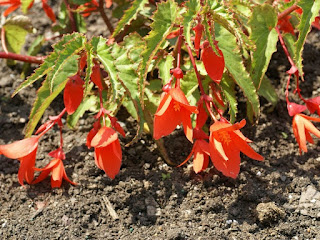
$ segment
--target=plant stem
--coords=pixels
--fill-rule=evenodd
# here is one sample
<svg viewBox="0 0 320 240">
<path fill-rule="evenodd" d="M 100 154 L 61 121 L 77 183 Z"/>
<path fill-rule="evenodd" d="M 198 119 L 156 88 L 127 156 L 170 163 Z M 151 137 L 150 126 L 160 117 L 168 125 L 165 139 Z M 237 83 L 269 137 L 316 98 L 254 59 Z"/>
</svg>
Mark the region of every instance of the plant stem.
<svg viewBox="0 0 320 240">
<path fill-rule="evenodd" d="M 30 63 L 41 64 L 43 63 L 45 57 L 40 57 L 32 56 L 17 54 L 9 52 L 8 53 L 4 52 L 0 52 L 0 58 L 2 58 L 16 60 Z"/>
<path fill-rule="evenodd" d="M 9 52 L 6 46 L 5 33 L 5 29 L 6 28 L 2 27 L 1 32 L 1 41 L 2 47 L 5 53 L 9 53 Z"/>
<path fill-rule="evenodd" d="M 177 166 L 177 164 L 173 163 L 170 159 L 166 149 L 164 145 L 163 139 L 157 139 L 159 140 L 154 140 L 161 155 L 164 160 L 168 165 L 173 166 Z M 153 133 L 153 120 L 150 112 L 149 112 L 145 107 L 143 111 L 145 119 L 148 126 L 151 134 Z"/>
<path fill-rule="evenodd" d="M 99 5 L 98 9 L 102 17 L 110 32 L 110 34 L 112 34 L 114 30 L 114 29 L 109 19 L 105 13 L 104 8 L 104 4 L 103 0 L 99 0 Z"/>
<path fill-rule="evenodd" d="M 300 9 L 298 8 L 300 7 L 295 4 L 293 4 L 293 5 L 282 12 L 278 15 L 278 20 L 279 20 L 285 17 L 291 13 L 292 12 L 298 9 Z"/>
<path fill-rule="evenodd" d="M 77 32 L 77 26 L 75 20 L 74 15 L 72 11 L 68 2 L 68 0 L 64 0 L 64 2 L 68 11 L 69 20 L 70 20 L 71 31 L 73 32 Z"/>
</svg>

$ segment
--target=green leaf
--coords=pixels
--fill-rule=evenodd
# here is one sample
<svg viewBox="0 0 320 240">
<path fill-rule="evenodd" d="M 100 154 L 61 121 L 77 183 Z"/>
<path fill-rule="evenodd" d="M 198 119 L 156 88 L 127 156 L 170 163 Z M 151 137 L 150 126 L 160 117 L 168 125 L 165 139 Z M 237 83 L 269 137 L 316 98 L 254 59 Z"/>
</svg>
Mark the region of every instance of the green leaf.
<svg viewBox="0 0 320 240">
<path fill-rule="evenodd" d="M 78 5 L 80 5 L 91 2 L 93 0 L 68 0 L 72 3 Z"/>
<path fill-rule="evenodd" d="M 148 35 L 144 38 L 146 42 L 146 46 L 143 52 L 141 53 L 142 61 L 139 67 L 139 75 L 140 81 L 139 79 L 140 96 L 142 105 L 143 107 L 145 80 L 147 76 L 148 70 L 152 60 L 162 44 L 166 39 L 167 35 L 171 32 L 172 28 L 176 21 L 177 15 L 177 4 L 173 0 L 169 0 L 166 2 L 162 2 L 158 4 L 158 8 L 153 17 L 154 22 L 151 25 L 151 30 Z"/>
<path fill-rule="evenodd" d="M 74 128 L 76 125 L 78 121 L 83 115 L 84 113 L 97 104 L 97 97 L 95 96 L 91 96 L 86 98 L 81 102 L 81 103 L 77 109 L 72 115 L 68 115 L 67 119 L 67 123 L 69 128 Z"/>
<path fill-rule="evenodd" d="M 64 45 L 64 49 L 59 52 L 57 59 L 54 66 L 53 67 L 51 72 L 50 77 L 48 80 L 50 84 L 50 90 L 52 91 L 54 86 L 65 80 L 65 75 L 60 73 L 64 73 L 67 75 L 68 73 L 64 71 L 65 66 L 66 68 L 66 63 L 68 63 L 70 58 L 74 59 L 74 55 L 75 56 L 79 57 L 76 55 L 84 48 L 86 40 L 86 38 L 82 35 L 78 33 L 74 33 L 73 35 L 75 36 L 73 39 Z"/>
<path fill-rule="evenodd" d="M 97 53 L 96 54 L 98 58 L 103 65 L 109 76 L 109 77 L 113 92 L 113 99 L 117 98 L 118 96 L 118 91 L 120 87 L 120 84 L 117 79 L 117 71 L 114 63 L 115 59 L 112 55 L 111 50 L 112 52 L 112 47 L 106 44 L 106 39 L 100 36 L 101 37 L 94 37 L 91 42 L 93 47 L 93 51 Z M 117 46 L 115 45 L 111 45 L 115 48 Z"/>
<path fill-rule="evenodd" d="M 162 80 L 164 85 L 168 83 L 171 77 L 170 70 L 171 69 L 173 68 L 173 63 L 174 59 L 172 55 L 167 55 L 165 59 L 163 58 L 159 61 L 158 65 L 159 71 L 159 76 Z"/>
<path fill-rule="evenodd" d="M 191 35 L 190 33 L 192 25 L 193 20 L 197 15 L 200 9 L 200 1 L 198 0 L 190 0 L 185 3 L 185 5 L 187 10 L 185 14 L 183 14 L 183 18 L 184 34 L 186 41 L 191 48 L 193 48 L 193 45 L 191 41 Z"/>
<path fill-rule="evenodd" d="M 5 33 L 6 44 L 9 52 L 13 52 L 19 54 L 25 42 L 25 39 L 28 33 L 33 31 L 32 30 L 32 25 L 31 21 L 28 17 L 20 15 L 7 19 L 3 26 Z"/>
<path fill-rule="evenodd" d="M 250 39 L 254 41 L 256 48 L 253 52 L 252 57 L 252 66 L 251 73 L 252 79 L 256 88 L 259 89 L 261 82 L 269 64 L 272 54 L 276 51 L 276 47 L 278 39 L 278 34 L 274 28 L 276 25 L 278 20 L 276 11 L 272 6 L 267 4 L 259 5 L 254 7 L 252 15 L 250 19 L 249 24 L 251 28 L 251 34 Z"/>
<path fill-rule="evenodd" d="M 83 16 L 79 13 L 74 13 L 74 18 L 76 23 L 77 29 L 80 33 L 85 33 L 87 32 L 86 23 Z"/>
<path fill-rule="evenodd" d="M 86 70 L 85 83 L 85 87 L 84 96 L 87 96 L 89 89 L 89 82 L 91 77 L 92 71 L 93 65 L 94 67 L 93 58 L 93 48 L 91 44 L 86 44 L 85 46 L 87 57 L 87 65 Z"/>
<path fill-rule="evenodd" d="M 123 30 L 123 29 L 126 25 L 130 25 L 131 21 L 135 19 L 136 19 L 137 15 L 144 7 L 148 1 L 149 0 L 134 0 L 130 8 L 126 10 L 125 10 L 124 14 L 118 23 L 112 35 L 112 37 L 114 37 Z"/>
<path fill-rule="evenodd" d="M 223 94 L 225 97 L 225 98 L 229 104 L 229 108 L 230 122 L 233 123 L 234 123 L 236 119 L 236 115 L 238 111 L 237 106 L 237 101 L 235 89 L 235 84 L 232 78 L 227 74 L 223 74 L 223 77 L 220 83 L 220 85 L 222 89 Z"/>
<path fill-rule="evenodd" d="M 258 94 L 266 99 L 271 103 L 274 108 L 277 103 L 278 101 L 278 95 L 275 90 L 275 89 L 271 83 L 270 79 L 268 79 L 265 75 L 261 83 L 260 89 L 258 90 Z"/>
<path fill-rule="evenodd" d="M 63 69 L 58 73 L 57 79 L 62 81 L 55 81 L 51 92 L 50 87 L 49 77 L 51 73 L 51 71 L 48 76 L 39 89 L 37 93 L 37 97 L 35 101 L 29 117 L 29 121 L 26 127 L 26 137 L 30 137 L 32 134 L 37 124 L 41 118 L 45 110 L 64 88 L 68 80 L 68 78 L 76 74 L 78 70 L 78 62 L 77 60 L 78 56 L 74 55 L 72 57 L 68 58 Z"/>
<path fill-rule="evenodd" d="M 296 37 L 289 33 L 285 33 L 284 35 L 283 33 L 283 38 L 285 42 L 285 44 L 288 50 L 291 57 L 294 58 L 295 54 L 295 46 L 294 46 L 296 39 Z"/>
<path fill-rule="evenodd" d="M 57 43 L 53 46 L 54 50 L 49 56 L 45 58 L 44 63 L 40 65 L 40 67 L 35 70 L 34 74 L 33 74 L 25 81 L 21 84 L 17 88 L 12 95 L 12 97 L 16 95 L 19 91 L 30 85 L 34 82 L 38 80 L 51 71 L 59 55 L 59 52 L 65 47 L 63 46 L 77 36 L 73 34 L 69 35 L 64 35 L 62 39 Z"/>
<path fill-rule="evenodd" d="M 196 75 L 194 69 L 187 71 L 183 78 L 180 81 L 181 85 L 181 89 L 185 94 L 187 98 L 190 105 L 196 105 L 196 104 L 200 97 L 200 94 L 198 90 L 198 83 Z"/>
<path fill-rule="evenodd" d="M 311 24 L 315 19 L 316 16 L 319 15 L 320 5 L 320 1 L 318 0 L 299 0 L 297 4 L 303 11 L 298 29 L 299 31 L 299 35 L 298 39 L 295 44 L 295 60 L 294 58 L 297 67 L 298 67 L 300 74 L 301 77 L 303 77 L 302 60 L 302 53 L 304 44 L 306 40 L 307 35 L 311 29 Z"/>
<path fill-rule="evenodd" d="M 30 6 L 30 4 L 35 0 L 21 0 L 21 9 L 24 14 L 26 14 L 29 6 Z"/>
<path fill-rule="evenodd" d="M 218 24 L 215 25 L 216 40 L 218 40 L 218 45 L 223 53 L 225 60 L 226 67 L 231 75 L 233 79 L 242 90 L 245 96 L 246 96 L 252 107 L 253 112 L 256 117 L 258 117 L 260 112 L 259 106 L 260 108 L 259 99 L 256 90 L 252 80 L 249 75 L 242 61 L 242 59 L 236 39 L 232 34 Z"/>
</svg>

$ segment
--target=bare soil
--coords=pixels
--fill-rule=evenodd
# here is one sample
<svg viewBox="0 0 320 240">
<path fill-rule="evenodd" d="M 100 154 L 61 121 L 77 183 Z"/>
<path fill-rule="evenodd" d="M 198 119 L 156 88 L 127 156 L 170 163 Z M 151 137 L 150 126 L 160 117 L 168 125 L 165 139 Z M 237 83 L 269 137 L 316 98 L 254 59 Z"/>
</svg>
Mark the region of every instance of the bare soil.
<svg viewBox="0 0 320 240">
<path fill-rule="evenodd" d="M 80 121 L 79 127 L 75 130 L 64 129 L 66 159 L 65 163 L 67 175 L 79 185 L 73 186 L 65 182 L 60 189 L 51 189 L 49 178 L 36 185 L 21 187 L 18 182 L 17 175 L 20 162 L 0 156 L 0 239 L 7 239 L 251 239 L 320 239 L 320 144 L 308 145 L 309 152 L 300 156 L 291 128 L 291 119 L 287 114 L 284 93 L 286 75 L 289 65 L 281 49 L 274 55 L 267 74 L 276 88 L 280 98 L 278 105 L 270 113 L 270 104 L 261 98 L 262 112 L 258 125 L 247 124 L 243 133 L 254 141 L 253 148 L 265 157 L 265 161 L 259 162 L 243 156 L 240 175 L 235 180 L 225 177 L 213 168 L 196 176 L 188 165 L 178 168 L 169 167 L 161 158 L 151 137 L 146 135 L 137 143 L 130 147 L 124 146 L 135 135 L 135 122 L 123 110 L 118 119 L 125 124 L 125 130 L 130 133 L 125 139 L 121 139 L 123 146 L 123 161 L 119 175 L 113 180 L 108 179 L 104 173 L 95 166 L 93 154 L 85 145 L 86 136 L 92 125 L 93 119 L 88 115 Z M 24 138 L 23 130 L 33 103 L 39 83 L 23 91 L 11 100 L 10 95 L 20 82 L 21 63 L 9 68 L 5 60 L 0 60 L 0 145 Z M 313 31 L 308 38 L 304 52 L 305 82 L 301 85 L 305 97 L 320 95 L 320 32 Z M 190 152 L 191 146 L 185 139 L 182 131 L 176 131 L 172 136 L 165 138 L 166 145 L 173 161 L 182 162 Z M 37 157 L 37 166 L 42 167 L 51 160 L 46 154 L 57 147 L 59 136 L 57 131 L 51 131 L 42 138 Z M 64 108 L 59 97 L 46 112 L 43 121 L 50 115 L 56 115 Z M 90 28 L 95 35 L 101 34 L 108 35 L 106 27 L 102 23 Z M 41 18 L 39 33 L 47 32 L 51 22 L 45 18 Z M 239 119 L 245 116 L 245 103 L 241 101 Z M 39 26 L 39 19 L 33 18 L 35 26 Z M 50 51 L 49 42 L 42 52 Z M 92 24 L 97 22 L 91 17 L 87 20 Z"/>
</svg>

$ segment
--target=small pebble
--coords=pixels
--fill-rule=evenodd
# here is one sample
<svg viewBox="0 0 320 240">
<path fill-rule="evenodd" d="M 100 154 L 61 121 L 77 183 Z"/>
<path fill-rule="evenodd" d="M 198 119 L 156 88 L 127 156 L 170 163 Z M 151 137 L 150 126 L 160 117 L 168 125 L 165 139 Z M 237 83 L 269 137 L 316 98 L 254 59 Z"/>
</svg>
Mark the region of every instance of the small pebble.
<svg viewBox="0 0 320 240">
<path fill-rule="evenodd" d="M 259 170 L 256 175 L 259 176 L 263 175 L 262 174 Z"/>
</svg>

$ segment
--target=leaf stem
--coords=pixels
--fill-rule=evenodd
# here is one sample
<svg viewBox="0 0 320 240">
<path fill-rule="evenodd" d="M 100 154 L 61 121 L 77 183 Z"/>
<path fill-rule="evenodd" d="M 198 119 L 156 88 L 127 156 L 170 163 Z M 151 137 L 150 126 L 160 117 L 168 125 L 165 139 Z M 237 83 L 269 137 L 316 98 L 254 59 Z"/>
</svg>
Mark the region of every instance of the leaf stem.
<svg viewBox="0 0 320 240">
<path fill-rule="evenodd" d="M 0 58 L 2 58 L 16 60 L 30 63 L 41 64 L 43 63 L 45 57 L 40 57 L 24 55 L 8 52 L 9 53 L 4 52 L 0 52 Z"/>
<path fill-rule="evenodd" d="M 70 20 L 71 31 L 73 32 L 77 32 L 77 26 L 75 20 L 74 15 L 72 11 L 68 2 L 68 0 L 64 0 L 64 2 L 68 11 L 69 20 Z"/>
<path fill-rule="evenodd" d="M 103 0 L 99 0 L 99 5 L 98 9 L 104 21 L 107 26 L 109 31 L 110 31 L 110 36 L 114 31 L 114 29 L 109 19 L 105 13 L 104 8 L 104 4 Z"/>
<path fill-rule="evenodd" d="M 293 4 L 293 5 L 282 12 L 278 15 L 278 20 L 279 20 L 285 17 L 291 13 L 292 12 L 298 9 L 300 9 L 298 8 L 300 7 L 295 4 Z"/>
<path fill-rule="evenodd" d="M 5 29 L 6 28 L 2 27 L 1 32 L 1 41 L 2 47 L 5 53 L 9 53 L 9 52 L 6 46 L 5 33 Z"/>
</svg>

